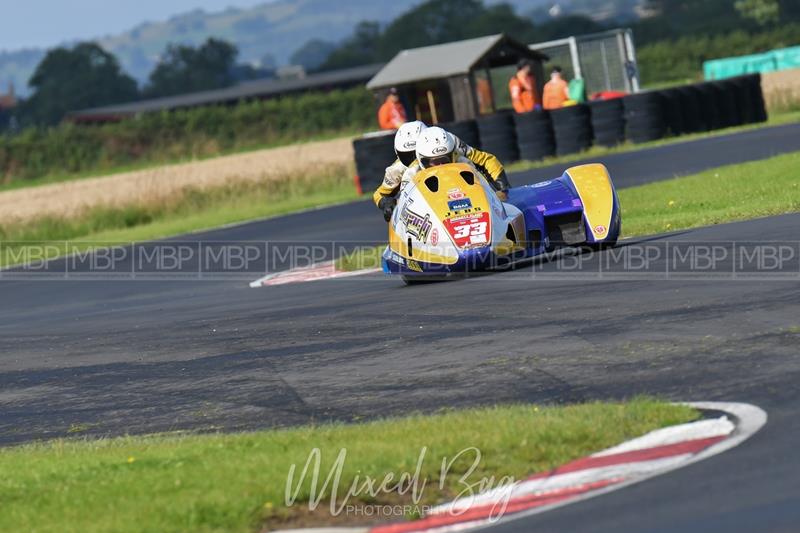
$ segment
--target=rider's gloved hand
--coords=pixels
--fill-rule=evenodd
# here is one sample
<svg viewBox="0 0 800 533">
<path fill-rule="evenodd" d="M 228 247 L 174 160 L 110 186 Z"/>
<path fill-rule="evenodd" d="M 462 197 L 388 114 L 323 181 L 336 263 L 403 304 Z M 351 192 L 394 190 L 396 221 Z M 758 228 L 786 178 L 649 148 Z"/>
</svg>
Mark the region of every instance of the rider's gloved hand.
<svg viewBox="0 0 800 533">
<path fill-rule="evenodd" d="M 507 176 L 504 170 L 503 170 L 498 177 L 494 182 L 494 185 L 497 190 L 497 194 L 499 198 L 503 201 L 507 200 L 508 194 L 508 190 L 510 186 Z"/>
<path fill-rule="evenodd" d="M 382 210 L 385 221 L 388 222 L 390 221 L 393 211 L 396 205 L 397 201 L 395 197 L 388 196 L 384 196 L 379 202 L 378 207 Z"/>
</svg>

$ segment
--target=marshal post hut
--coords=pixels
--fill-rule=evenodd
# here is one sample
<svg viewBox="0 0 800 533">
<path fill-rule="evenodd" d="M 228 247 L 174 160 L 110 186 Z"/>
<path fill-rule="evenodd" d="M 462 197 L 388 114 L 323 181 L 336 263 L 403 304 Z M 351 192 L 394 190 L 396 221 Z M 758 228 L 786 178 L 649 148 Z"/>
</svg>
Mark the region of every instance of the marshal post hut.
<svg viewBox="0 0 800 533">
<path fill-rule="evenodd" d="M 395 87 L 411 119 L 418 119 L 433 124 L 471 119 L 511 107 L 508 82 L 515 73 L 518 61 L 525 59 L 530 60 L 539 95 L 545 82 L 542 62 L 547 60 L 547 56 L 503 34 L 489 36 L 401 51 L 367 83 L 367 88 L 375 93 L 381 103 L 390 88 Z"/>
</svg>

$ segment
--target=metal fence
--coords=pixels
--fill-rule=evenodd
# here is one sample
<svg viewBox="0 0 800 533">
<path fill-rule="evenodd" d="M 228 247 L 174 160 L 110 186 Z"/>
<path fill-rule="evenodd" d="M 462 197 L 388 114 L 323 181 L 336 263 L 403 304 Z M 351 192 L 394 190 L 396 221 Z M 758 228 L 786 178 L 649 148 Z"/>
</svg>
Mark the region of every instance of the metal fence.
<svg viewBox="0 0 800 533">
<path fill-rule="evenodd" d="M 587 94 L 603 91 L 639 92 L 639 82 L 632 33 L 630 29 L 618 29 L 605 32 L 572 37 L 530 45 L 530 48 L 542 52 L 551 58 L 545 65 L 546 72 L 553 66 L 557 65 L 561 67 L 566 79 L 580 78 L 584 80 Z"/>
</svg>

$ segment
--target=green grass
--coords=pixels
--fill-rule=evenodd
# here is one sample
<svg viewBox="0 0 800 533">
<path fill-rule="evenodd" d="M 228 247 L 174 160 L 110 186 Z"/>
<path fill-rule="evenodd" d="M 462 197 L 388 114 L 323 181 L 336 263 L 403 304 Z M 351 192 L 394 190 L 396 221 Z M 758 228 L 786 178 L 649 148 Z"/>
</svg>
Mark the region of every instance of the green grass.
<svg viewBox="0 0 800 533">
<path fill-rule="evenodd" d="M 800 151 L 764 160 L 722 167 L 689 176 L 618 190 L 622 212 L 623 237 L 651 234 L 800 211 Z M 380 266 L 380 257 L 386 245 L 366 247 L 337 259 L 337 269 L 349 271 Z"/>
<path fill-rule="evenodd" d="M 354 271 L 366 269 L 381 268 L 381 255 L 386 248 L 386 244 L 376 246 L 367 246 L 361 247 L 350 253 L 337 257 L 335 265 L 337 270 L 344 271 Z"/>
<path fill-rule="evenodd" d="M 121 208 L 94 208 L 78 218 L 43 218 L 31 223 L 0 226 L 0 262 L 0 266 L 7 266 L 35 260 L 56 258 L 68 251 L 82 251 L 96 247 L 101 243 L 110 243 L 152 240 L 217 227 L 223 225 L 285 214 L 316 207 L 335 204 L 357 199 L 356 191 L 349 177 L 352 173 L 346 166 L 331 168 L 324 175 L 300 177 L 257 183 L 243 183 L 206 190 L 186 189 L 180 195 L 167 201 Z M 47 248 L 27 246 L 22 243 L 48 242 Z"/>
<path fill-rule="evenodd" d="M 713 131 L 666 138 L 641 144 L 634 144 L 629 141 L 615 147 L 608 148 L 599 146 L 595 146 L 584 152 L 557 157 L 553 157 L 538 161 L 521 161 L 505 166 L 509 172 L 516 172 L 560 164 L 566 164 L 576 161 L 607 155 L 630 152 L 660 146 L 691 141 L 696 139 L 713 137 L 766 127 L 800 122 L 800 110 L 796 110 L 773 114 L 766 123 L 748 125 Z"/>
<path fill-rule="evenodd" d="M 640 397 L 624 404 L 594 403 L 561 407 L 509 406 L 446 412 L 430 416 L 420 415 L 353 425 L 338 424 L 234 434 L 146 436 L 95 440 L 60 440 L 0 449 L 0 501 L 3 505 L 0 521 L 1 531 L 162 531 L 257 531 L 261 528 L 331 520 L 326 502 L 330 502 L 331 485 L 321 498 L 321 509 L 309 519 L 310 474 L 301 485 L 295 504 L 287 508 L 284 497 L 289 466 L 296 463 L 299 475 L 313 447 L 320 448 L 322 462 L 320 489 L 340 450 L 347 449 L 338 495 L 345 493 L 355 479 L 368 476 L 381 481 L 387 473 L 414 473 L 422 448 L 426 448 L 419 479 L 427 482 L 422 491 L 422 503 L 432 503 L 460 492 L 459 478 L 476 459 L 472 451 L 461 456 L 444 477 L 444 491 L 438 491 L 442 458 L 454 459 L 460 451 L 473 447 L 481 451 L 480 463 L 466 481 L 476 483 L 483 477 L 522 476 L 554 466 L 656 429 L 697 419 L 696 410 Z M 358 497 L 350 502 L 383 503 L 411 502 L 409 497 L 392 493 Z"/>
<path fill-rule="evenodd" d="M 624 189 L 618 191 L 622 208 L 623 236 L 643 235 L 800 211 L 800 151 L 765 160 L 721 167 L 690 176 Z"/>
</svg>

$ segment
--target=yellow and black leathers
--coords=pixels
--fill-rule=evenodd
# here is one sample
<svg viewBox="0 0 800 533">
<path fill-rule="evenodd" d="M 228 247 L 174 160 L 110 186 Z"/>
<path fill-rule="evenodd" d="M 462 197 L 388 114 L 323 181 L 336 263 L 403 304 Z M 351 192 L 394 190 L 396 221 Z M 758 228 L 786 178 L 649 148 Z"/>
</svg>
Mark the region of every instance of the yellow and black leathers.
<svg viewBox="0 0 800 533">
<path fill-rule="evenodd" d="M 502 164 L 495 155 L 477 149 L 470 146 L 454 135 L 456 145 L 455 154 L 467 159 L 485 174 L 497 191 L 505 192 L 510 186 Z M 390 202 L 385 199 L 395 197 L 399 189 L 404 176 L 413 177 L 421 168 L 418 162 L 414 161 L 407 167 L 397 158 L 386 170 L 384 179 L 373 195 L 374 204 L 384 211 L 384 216 L 390 215 L 395 202 Z"/>
</svg>

